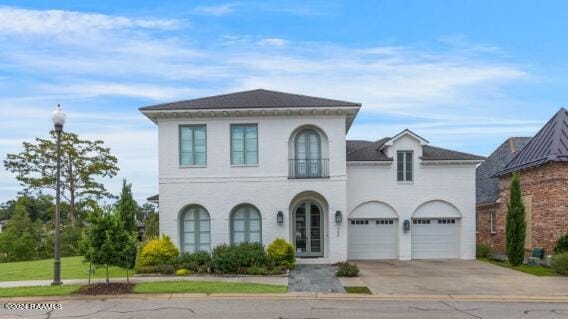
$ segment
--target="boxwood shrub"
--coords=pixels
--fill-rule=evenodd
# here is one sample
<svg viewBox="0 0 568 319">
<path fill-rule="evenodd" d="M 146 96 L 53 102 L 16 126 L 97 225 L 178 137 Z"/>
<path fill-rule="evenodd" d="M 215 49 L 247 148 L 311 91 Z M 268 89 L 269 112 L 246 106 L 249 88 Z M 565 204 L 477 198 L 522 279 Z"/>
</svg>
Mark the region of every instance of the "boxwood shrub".
<svg viewBox="0 0 568 319">
<path fill-rule="evenodd" d="M 553 256 L 551 264 L 551 267 L 559 274 L 564 275 L 568 275 L 568 252 L 564 252 Z"/>
<path fill-rule="evenodd" d="M 237 245 L 227 245 L 225 244 L 215 247 L 212 253 L 211 265 L 214 270 L 221 273 L 246 273 L 247 268 L 254 266 L 266 266 L 268 258 L 263 246 L 259 243 L 241 243 Z"/>
</svg>

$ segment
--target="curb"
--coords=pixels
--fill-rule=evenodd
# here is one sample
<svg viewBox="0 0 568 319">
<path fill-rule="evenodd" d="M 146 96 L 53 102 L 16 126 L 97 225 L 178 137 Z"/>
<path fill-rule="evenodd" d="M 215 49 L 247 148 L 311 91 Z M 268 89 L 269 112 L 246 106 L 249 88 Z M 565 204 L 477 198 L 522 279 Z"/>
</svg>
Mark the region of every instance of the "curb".
<svg viewBox="0 0 568 319">
<path fill-rule="evenodd" d="M 353 300 L 396 301 L 473 301 L 498 302 L 537 302 L 568 303 L 568 295 L 561 295 L 541 296 L 535 295 L 531 296 L 517 295 L 414 295 L 386 294 L 365 295 L 338 293 L 266 293 L 262 294 L 250 293 L 214 293 L 210 294 L 202 293 L 177 293 L 173 294 L 139 294 L 87 296 L 81 295 L 59 296 L 25 297 L 0 298 L 0 303 L 19 302 L 48 301 L 55 302 L 93 300 L 178 300 L 182 299 L 195 300 L 228 300 L 232 299 L 275 300 Z"/>
</svg>

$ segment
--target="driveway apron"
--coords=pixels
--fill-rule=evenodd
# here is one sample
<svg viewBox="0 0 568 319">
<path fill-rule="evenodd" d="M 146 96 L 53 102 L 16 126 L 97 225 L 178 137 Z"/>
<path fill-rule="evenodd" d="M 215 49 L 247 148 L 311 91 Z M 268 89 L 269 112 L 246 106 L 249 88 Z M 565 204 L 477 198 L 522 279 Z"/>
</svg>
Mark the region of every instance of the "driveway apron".
<svg viewBox="0 0 568 319">
<path fill-rule="evenodd" d="M 318 264 L 302 264 L 296 265 L 295 269 L 290 272 L 288 288 L 289 292 L 336 292 L 343 293 L 345 291 L 335 274 L 335 267 L 330 265 Z"/>
</svg>

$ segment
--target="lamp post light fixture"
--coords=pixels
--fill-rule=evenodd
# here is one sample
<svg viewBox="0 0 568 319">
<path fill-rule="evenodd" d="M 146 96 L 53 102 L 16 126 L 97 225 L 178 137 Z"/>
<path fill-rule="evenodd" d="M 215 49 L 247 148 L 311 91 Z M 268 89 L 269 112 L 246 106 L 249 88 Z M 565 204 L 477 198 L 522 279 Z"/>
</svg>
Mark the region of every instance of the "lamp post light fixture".
<svg viewBox="0 0 568 319">
<path fill-rule="evenodd" d="M 277 222 L 280 226 L 281 225 L 284 223 L 284 216 L 282 212 L 283 211 L 278 211 L 277 216 Z"/>
<path fill-rule="evenodd" d="M 336 211 L 335 216 L 335 221 L 337 224 L 341 224 L 342 220 L 342 215 L 341 211 Z"/>
<path fill-rule="evenodd" d="M 55 230 L 55 237 L 54 276 L 52 285 L 61 285 L 61 272 L 60 230 L 61 225 L 60 216 L 60 185 L 61 149 L 61 135 L 66 119 L 66 114 L 61 109 L 60 105 L 58 104 L 56 109 L 52 114 L 52 120 L 54 125 L 54 129 L 56 133 L 57 143 L 56 142 L 57 152 L 56 179 L 56 200 L 55 223 L 54 232 Z"/>
</svg>

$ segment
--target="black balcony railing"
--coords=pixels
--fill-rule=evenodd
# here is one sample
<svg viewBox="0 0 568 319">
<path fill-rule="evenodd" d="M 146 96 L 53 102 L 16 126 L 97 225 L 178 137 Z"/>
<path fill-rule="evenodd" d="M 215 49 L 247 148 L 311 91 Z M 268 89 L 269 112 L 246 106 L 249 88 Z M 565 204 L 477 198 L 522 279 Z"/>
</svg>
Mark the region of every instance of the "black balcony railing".
<svg viewBox="0 0 568 319">
<path fill-rule="evenodd" d="M 300 179 L 305 178 L 329 178 L 329 159 L 289 159 L 289 178 L 296 178 Z"/>
</svg>

